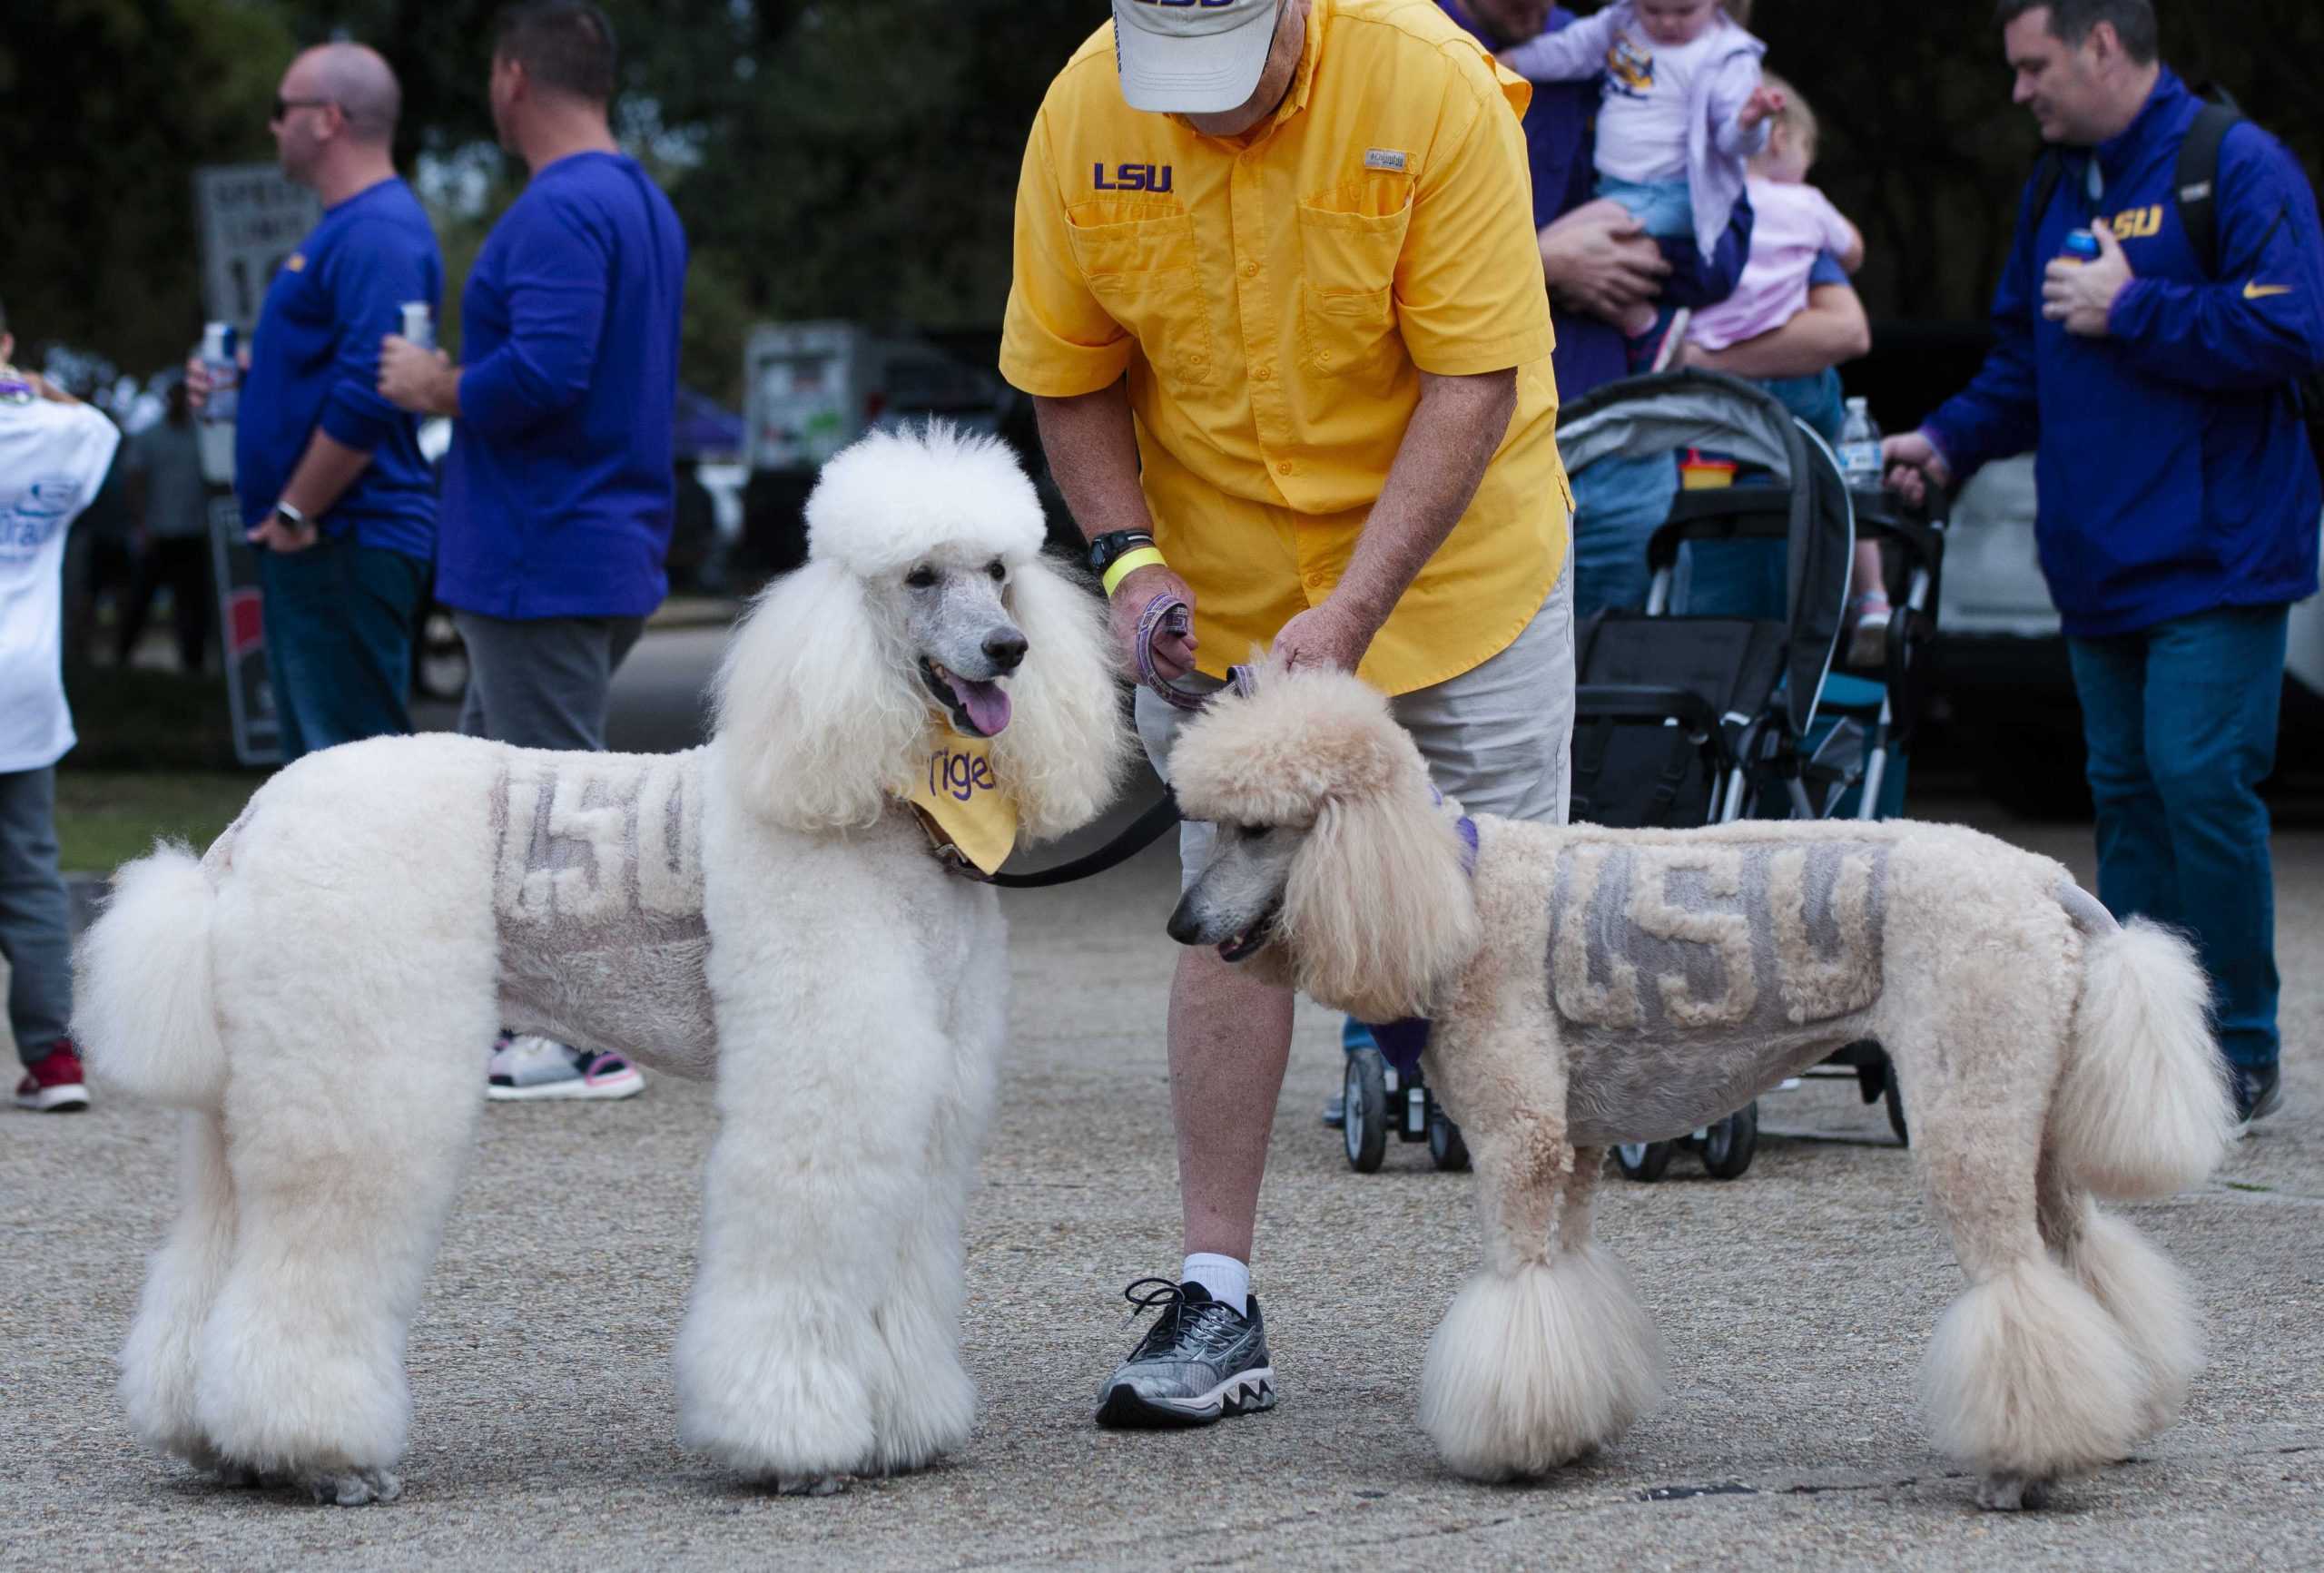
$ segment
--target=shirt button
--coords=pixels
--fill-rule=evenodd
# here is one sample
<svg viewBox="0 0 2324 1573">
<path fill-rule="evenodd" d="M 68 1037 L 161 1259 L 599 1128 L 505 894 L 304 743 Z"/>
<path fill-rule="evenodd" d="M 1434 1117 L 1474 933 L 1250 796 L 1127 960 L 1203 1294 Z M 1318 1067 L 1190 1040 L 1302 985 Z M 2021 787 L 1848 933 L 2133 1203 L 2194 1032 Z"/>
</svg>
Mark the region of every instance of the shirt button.
<svg viewBox="0 0 2324 1573">
<path fill-rule="evenodd" d="M 1278 473 L 1286 477 L 1294 474 L 1295 467 L 1293 462 L 1286 459 L 1277 465 Z"/>
<path fill-rule="evenodd" d="M 1318 364 L 1328 367 L 1333 363 L 1333 355 L 1327 351 L 1318 352 Z"/>
<path fill-rule="evenodd" d="M 1254 261 L 1246 263 L 1243 270 L 1246 277 L 1256 277 L 1259 270 L 1259 265 Z"/>
<path fill-rule="evenodd" d="M 1255 369 L 1253 374 L 1255 380 L 1262 382 L 1269 380 L 1272 376 L 1271 369 L 1265 366 L 1260 366 Z"/>
</svg>

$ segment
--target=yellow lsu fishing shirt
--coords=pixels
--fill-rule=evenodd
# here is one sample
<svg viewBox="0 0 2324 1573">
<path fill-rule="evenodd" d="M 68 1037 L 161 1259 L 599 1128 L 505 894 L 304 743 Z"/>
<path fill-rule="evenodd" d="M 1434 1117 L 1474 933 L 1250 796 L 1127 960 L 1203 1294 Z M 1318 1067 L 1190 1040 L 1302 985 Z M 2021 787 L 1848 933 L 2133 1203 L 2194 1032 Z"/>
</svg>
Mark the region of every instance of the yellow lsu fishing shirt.
<svg viewBox="0 0 2324 1573">
<path fill-rule="evenodd" d="M 1565 559 L 1571 499 L 1555 445 L 1551 334 L 1520 120 L 1531 93 L 1428 0 L 1314 0 L 1301 66 L 1274 118 L 1232 142 L 1199 135 L 1179 117 L 1132 111 L 1121 98 L 1110 24 L 1085 44 L 1054 81 L 1029 135 L 1017 202 L 1014 275 L 1001 354 L 1002 374 L 1032 396 L 1071 397 L 1102 390 L 1126 372 L 1157 542 L 1195 593 L 1201 669 L 1218 677 L 1338 583 L 1419 401 L 1419 372 L 1452 376 L 1518 369 L 1518 403 L 1508 431 L 1467 513 L 1407 591 L 1363 663 L 1362 675 L 1388 693 L 1406 692 L 1458 676 L 1507 646 L 1538 612 Z"/>
</svg>

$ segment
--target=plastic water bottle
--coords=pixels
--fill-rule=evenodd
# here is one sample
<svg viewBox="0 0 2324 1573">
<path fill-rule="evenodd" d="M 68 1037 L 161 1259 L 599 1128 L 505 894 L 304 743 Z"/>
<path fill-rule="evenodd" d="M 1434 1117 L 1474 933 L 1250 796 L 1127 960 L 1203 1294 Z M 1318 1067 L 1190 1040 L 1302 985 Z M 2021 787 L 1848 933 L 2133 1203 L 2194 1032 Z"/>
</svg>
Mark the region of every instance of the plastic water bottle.
<svg viewBox="0 0 2324 1573">
<path fill-rule="evenodd" d="M 208 376 L 209 388 L 200 415 L 203 424 L 219 425 L 234 423 L 238 413 L 239 367 L 235 355 L 235 329 L 230 322 L 215 321 L 207 323 L 198 358 Z"/>
<path fill-rule="evenodd" d="M 400 304 L 401 337 L 420 349 L 433 351 L 438 347 L 432 308 L 426 301 L 412 301 Z"/>
<path fill-rule="evenodd" d="M 1846 400 L 1846 417 L 1837 445 L 1837 457 L 1846 482 L 1852 487 L 1876 489 L 1882 485 L 1884 470 L 1880 430 L 1869 414 L 1866 398 L 1853 396 Z"/>
</svg>

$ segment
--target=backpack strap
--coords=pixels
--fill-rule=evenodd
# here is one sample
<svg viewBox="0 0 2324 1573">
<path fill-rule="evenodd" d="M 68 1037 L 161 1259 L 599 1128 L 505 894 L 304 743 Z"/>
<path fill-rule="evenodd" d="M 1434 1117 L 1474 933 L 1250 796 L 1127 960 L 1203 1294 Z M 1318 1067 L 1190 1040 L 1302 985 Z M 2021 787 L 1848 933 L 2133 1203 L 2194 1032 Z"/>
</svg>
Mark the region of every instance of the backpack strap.
<svg viewBox="0 0 2324 1573">
<path fill-rule="evenodd" d="M 2053 147 L 2044 147 L 2037 160 L 2034 178 L 2034 192 L 2031 217 L 2036 233 L 2053 199 L 2063 174 L 2062 160 Z"/>
<path fill-rule="evenodd" d="M 2219 165 L 2225 134 L 2245 118 L 2231 103 L 2203 102 L 2181 144 L 2173 174 L 2174 192 L 2181 225 L 2204 276 L 2215 276 L 2219 266 L 2216 192 Z"/>
</svg>

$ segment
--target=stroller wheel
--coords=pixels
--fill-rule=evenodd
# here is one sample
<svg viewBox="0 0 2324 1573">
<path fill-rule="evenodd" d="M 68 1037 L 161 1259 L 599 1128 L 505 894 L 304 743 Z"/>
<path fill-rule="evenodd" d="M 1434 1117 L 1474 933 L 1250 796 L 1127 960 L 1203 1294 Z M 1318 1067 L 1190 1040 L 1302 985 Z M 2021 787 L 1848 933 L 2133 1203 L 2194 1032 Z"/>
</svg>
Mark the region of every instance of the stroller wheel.
<svg viewBox="0 0 2324 1573">
<path fill-rule="evenodd" d="M 1428 1146 L 1435 1167 L 1442 1171 L 1466 1172 L 1471 1168 L 1471 1156 L 1460 1127 L 1440 1108 L 1431 1110 L 1428 1122 Z"/>
<path fill-rule="evenodd" d="M 1384 1060 L 1376 1048 L 1367 1047 L 1357 1049 L 1346 1057 L 1344 1084 L 1344 1143 L 1348 1164 L 1356 1173 L 1375 1173 L 1382 1165 L 1387 1136 L 1387 1105 Z"/>
<path fill-rule="evenodd" d="M 1660 1179 L 1668 1169 L 1677 1146 L 1676 1142 L 1656 1142 L 1620 1144 L 1614 1148 L 1617 1166 L 1627 1178 L 1642 1183 L 1652 1183 Z"/>
<path fill-rule="evenodd" d="M 1896 1070 L 1892 1063 L 1886 1067 L 1883 1092 L 1883 1098 L 1889 1125 L 1901 1145 L 1910 1146 L 1910 1138 Z"/>
<path fill-rule="evenodd" d="M 1757 1101 L 1746 1104 L 1740 1110 L 1709 1127 L 1702 1146 L 1705 1168 L 1711 1176 L 1724 1180 L 1739 1177 L 1748 1167 L 1755 1154 L 1758 1131 Z"/>
</svg>

